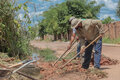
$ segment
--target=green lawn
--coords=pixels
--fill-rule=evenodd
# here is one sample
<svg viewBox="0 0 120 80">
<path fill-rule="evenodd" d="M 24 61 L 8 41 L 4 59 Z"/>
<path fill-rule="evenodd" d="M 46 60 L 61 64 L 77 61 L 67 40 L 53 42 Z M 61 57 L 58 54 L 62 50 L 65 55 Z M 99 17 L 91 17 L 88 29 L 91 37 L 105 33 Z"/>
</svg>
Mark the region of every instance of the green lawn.
<svg viewBox="0 0 120 80">
<path fill-rule="evenodd" d="M 112 40 L 107 37 L 104 37 L 103 39 L 103 43 L 109 43 L 116 44 L 120 43 L 120 38 L 119 38 Z"/>
</svg>

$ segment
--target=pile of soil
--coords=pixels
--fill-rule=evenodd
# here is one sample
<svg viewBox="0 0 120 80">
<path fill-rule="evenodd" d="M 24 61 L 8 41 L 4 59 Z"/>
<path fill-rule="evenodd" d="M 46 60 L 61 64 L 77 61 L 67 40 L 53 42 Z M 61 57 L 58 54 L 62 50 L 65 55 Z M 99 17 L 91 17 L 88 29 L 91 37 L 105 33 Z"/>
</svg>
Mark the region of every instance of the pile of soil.
<svg viewBox="0 0 120 80">
<path fill-rule="evenodd" d="M 114 65 L 118 64 L 118 60 L 115 60 L 108 57 L 103 56 L 102 55 L 100 64 L 103 65 Z"/>
<path fill-rule="evenodd" d="M 105 66 L 111 65 L 115 65 L 119 63 L 118 60 L 115 60 L 110 58 L 103 55 L 102 54 L 101 59 L 100 65 L 107 65 Z M 91 62 L 92 65 L 94 65 L 94 57 L 92 57 Z"/>
</svg>

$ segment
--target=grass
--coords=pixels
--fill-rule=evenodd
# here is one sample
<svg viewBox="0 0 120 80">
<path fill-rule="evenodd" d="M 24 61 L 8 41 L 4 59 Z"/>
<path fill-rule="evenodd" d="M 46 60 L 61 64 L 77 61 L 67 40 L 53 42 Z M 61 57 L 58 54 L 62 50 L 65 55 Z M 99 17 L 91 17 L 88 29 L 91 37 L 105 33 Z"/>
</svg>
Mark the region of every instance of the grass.
<svg viewBox="0 0 120 80">
<path fill-rule="evenodd" d="M 45 60 L 46 61 L 54 61 L 58 58 L 54 55 L 54 51 L 51 50 L 47 48 L 48 49 L 40 50 L 39 55 L 43 57 Z"/>
<path fill-rule="evenodd" d="M 15 57 L 9 57 L 7 53 L 1 53 L 0 51 L 0 64 L 8 65 L 9 64 L 13 64 L 17 62 L 20 62 L 20 60 Z M 16 59 L 12 61 L 13 60 L 6 62 L 8 61 L 3 61 L 11 58 L 12 58 Z"/>
<path fill-rule="evenodd" d="M 77 53 L 74 52 L 72 52 L 68 54 L 65 58 L 66 59 L 70 59 Z"/>
<path fill-rule="evenodd" d="M 89 74 L 95 75 L 99 78 L 107 78 L 107 73 L 102 71 L 98 69 L 88 69 L 86 73 L 91 73 Z"/>
<path fill-rule="evenodd" d="M 0 52 L 0 58 L 9 58 L 7 54 L 8 53 L 4 53 Z"/>
<path fill-rule="evenodd" d="M 48 62 L 51 61 L 49 62 L 54 61 L 57 59 L 57 58 L 54 53 L 54 51 L 47 48 L 48 49 L 45 49 L 41 50 L 35 47 L 32 47 L 32 52 L 35 53 L 36 53 L 42 58 L 46 61 Z"/>
<path fill-rule="evenodd" d="M 111 40 L 110 38 L 106 37 L 103 38 L 103 43 L 109 43 L 116 44 L 120 43 L 120 38 L 115 39 Z"/>
</svg>

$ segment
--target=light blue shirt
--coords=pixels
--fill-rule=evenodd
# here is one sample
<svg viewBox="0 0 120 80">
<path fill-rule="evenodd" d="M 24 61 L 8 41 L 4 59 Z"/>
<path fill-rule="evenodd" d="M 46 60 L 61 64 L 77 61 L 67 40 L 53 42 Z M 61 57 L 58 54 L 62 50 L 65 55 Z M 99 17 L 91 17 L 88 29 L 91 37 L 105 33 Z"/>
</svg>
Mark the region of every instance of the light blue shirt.
<svg viewBox="0 0 120 80">
<path fill-rule="evenodd" d="M 76 30 L 77 29 L 73 28 L 73 33 L 77 34 L 76 33 Z"/>
</svg>

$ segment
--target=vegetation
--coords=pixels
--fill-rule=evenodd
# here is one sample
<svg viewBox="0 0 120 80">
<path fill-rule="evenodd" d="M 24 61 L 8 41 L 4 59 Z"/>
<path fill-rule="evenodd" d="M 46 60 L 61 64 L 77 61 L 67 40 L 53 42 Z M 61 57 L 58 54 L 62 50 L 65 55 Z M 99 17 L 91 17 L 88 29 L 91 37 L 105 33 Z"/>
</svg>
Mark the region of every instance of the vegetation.
<svg viewBox="0 0 120 80">
<path fill-rule="evenodd" d="M 67 32 L 69 35 L 70 25 L 68 23 L 69 18 L 72 16 L 74 16 L 78 18 L 97 18 L 97 14 L 99 13 L 101 7 L 104 6 L 103 4 L 99 5 L 94 5 L 97 3 L 94 1 L 89 2 L 86 0 L 67 0 L 66 2 L 59 4 L 58 4 L 55 6 L 51 6 L 49 10 L 44 12 L 43 16 L 44 18 L 41 22 L 40 21 L 38 25 L 39 27 L 39 36 L 43 37 L 46 34 L 54 35 L 54 40 L 58 39 L 57 38 L 57 37 L 61 39 L 61 34 L 64 37 Z"/>
<path fill-rule="evenodd" d="M 104 24 L 108 24 L 114 21 L 114 19 L 110 19 L 112 18 L 110 16 L 106 18 L 101 22 Z"/>
<path fill-rule="evenodd" d="M 53 54 L 54 52 L 53 51 L 49 49 L 44 49 L 46 50 L 41 50 L 39 54 L 41 55 L 39 56 L 42 56 L 45 60 L 46 61 L 54 61 L 58 58 Z"/>
<path fill-rule="evenodd" d="M 76 53 L 77 52 L 72 52 L 68 54 L 65 58 L 66 59 L 71 59 Z"/>
<path fill-rule="evenodd" d="M 107 73 L 102 71 L 98 69 L 88 69 L 86 73 L 91 73 L 89 74 L 95 75 L 99 78 L 107 78 Z"/>
<path fill-rule="evenodd" d="M 39 54 L 40 57 L 44 59 L 44 60 L 49 62 L 50 61 L 55 61 L 57 58 L 54 53 L 55 52 L 51 50 L 47 48 L 48 49 L 45 49 L 41 50 L 35 47 L 31 47 L 33 53 L 35 53 Z"/>
<path fill-rule="evenodd" d="M 117 15 L 120 19 L 120 0 L 119 0 L 116 12 Z"/>
<path fill-rule="evenodd" d="M 120 43 L 120 38 L 115 39 L 111 40 L 110 38 L 106 37 L 103 38 L 103 43 L 111 43 L 116 44 Z"/>
<path fill-rule="evenodd" d="M 26 2 L 25 3 L 16 5 L 17 3 L 13 0 L 0 0 L 0 16 L 1 14 L 0 19 L 0 51 L 4 52 L 8 52 L 8 55 L 12 57 L 24 58 L 26 56 L 30 54 L 28 53 L 30 53 L 28 49 L 29 49 L 28 44 L 29 44 L 29 40 L 27 36 L 28 32 L 27 34 L 27 30 L 25 30 L 25 28 L 19 23 L 22 23 L 22 21 L 17 18 L 17 13 L 22 7 L 24 11 L 24 18 L 26 19 L 26 23 L 25 21 L 24 23 L 26 27 L 30 25 L 27 24 L 31 22 L 30 21 L 28 14 Z"/>
<path fill-rule="evenodd" d="M 35 27 L 29 27 L 29 32 L 28 30 L 30 37 L 31 40 L 35 39 L 38 35 L 39 31 L 39 27 L 37 26 L 33 26 Z"/>
</svg>

